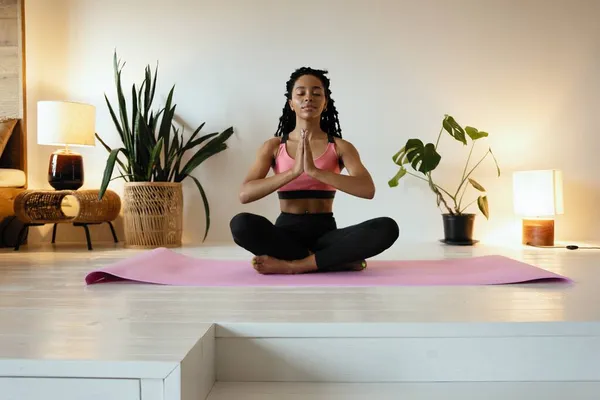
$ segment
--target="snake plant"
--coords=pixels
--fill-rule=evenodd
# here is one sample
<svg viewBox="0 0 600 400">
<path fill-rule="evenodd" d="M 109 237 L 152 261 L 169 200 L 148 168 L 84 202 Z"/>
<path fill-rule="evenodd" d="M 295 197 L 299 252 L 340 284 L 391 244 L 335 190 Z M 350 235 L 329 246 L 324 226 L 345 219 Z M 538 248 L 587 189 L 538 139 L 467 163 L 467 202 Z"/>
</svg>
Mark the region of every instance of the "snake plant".
<svg viewBox="0 0 600 400">
<path fill-rule="evenodd" d="M 138 89 L 134 83 L 131 89 L 131 109 L 129 109 L 122 83 L 121 75 L 124 65 L 115 52 L 113 61 L 115 82 L 117 95 L 117 106 L 113 107 L 106 94 L 104 96 L 111 116 L 122 143 L 122 147 L 111 148 L 96 134 L 99 141 L 109 153 L 98 198 L 102 198 L 110 182 L 115 179 L 123 179 L 128 182 L 181 182 L 188 177 L 193 180 L 201 196 L 204 205 L 206 222 L 204 241 L 210 228 L 210 209 L 206 192 L 198 179 L 190 174 L 209 158 L 227 149 L 226 141 L 233 133 L 233 128 L 229 127 L 222 132 L 216 132 L 198 136 L 206 123 L 202 123 L 185 141 L 183 127 L 179 128 L 174 124 L 176 106 L 173 102 L 175 85 L 169 91 L 165 105 L 157 110 L 153 108 L 158 72 L 158 64 L 153 74 L 149 64 L 145 69 L 144 79 Z M 119 168 L 119 176 L 113 177 L 114 169 L 117 164 Z M 184 156 L 188 151 L 193 154 L 184 162 Z"/>
</svg>

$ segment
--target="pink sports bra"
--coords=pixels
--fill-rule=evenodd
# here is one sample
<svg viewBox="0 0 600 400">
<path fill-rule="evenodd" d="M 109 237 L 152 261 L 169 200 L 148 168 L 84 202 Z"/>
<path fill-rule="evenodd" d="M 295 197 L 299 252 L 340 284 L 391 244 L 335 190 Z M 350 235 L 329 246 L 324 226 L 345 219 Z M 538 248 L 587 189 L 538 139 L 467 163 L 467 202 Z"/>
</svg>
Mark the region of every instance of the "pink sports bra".
<svg viewBox="0 0 600 400">
<path fill-rule="evenodd" d="M 278 195 L 280 199 L 291 199 L 314 198 L 321 199 L 334 198 L 336 191 L 335 187 L 323 183 L 309 176 L 303 172 L 298 178 L 281 187 L 278 191 Z M 327 170 L 339 174 L 341 171 L 341 163 L 336 151 L 333 136 L 328 135 L 328 144 L 324 153 L 314 160 L 315 166 L 320 169 Z M 293 168 L 295 161 L 289 154 L 286 147 L 287 135 L 283 135 L 278 153 L 274 161 L 274 173 L 279 174 Z"/>
</svg>

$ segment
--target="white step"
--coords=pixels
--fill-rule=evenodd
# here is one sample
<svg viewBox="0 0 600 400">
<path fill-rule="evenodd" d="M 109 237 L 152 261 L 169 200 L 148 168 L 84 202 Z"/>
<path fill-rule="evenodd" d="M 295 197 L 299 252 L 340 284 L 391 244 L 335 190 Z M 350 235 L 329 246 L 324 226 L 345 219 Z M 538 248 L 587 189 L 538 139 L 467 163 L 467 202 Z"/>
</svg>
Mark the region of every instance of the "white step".
<svg viewBox="0 0 600 400">
<path fill-rule="evenodd" d="M 570 398 L 576 400 L 597 400 L 600 392 L 600 382 L 487 382 L 425 383 L 399 383 L 345 384 L 323 383 L 231 383 L 216 382 L 207 400 L 365 400 L 396 400 L 400 399 L 415 400 L 483 400 L 531 400 L 537 398 L 547 400 L 564 400 Z"/>
<path fill-rule="evenodd" d="M 265 325 L 218 327 L 216 337 L 216 380 L 220 382 L 287 382 L 340 383 L 485 382 L 523 382 L 600 381 L 600 338 L 597 325 L 564 325 L 543 324 L 416 324 L 360 325 L 326 324 L 322 325 L 300 324 Z"/>
</svg>

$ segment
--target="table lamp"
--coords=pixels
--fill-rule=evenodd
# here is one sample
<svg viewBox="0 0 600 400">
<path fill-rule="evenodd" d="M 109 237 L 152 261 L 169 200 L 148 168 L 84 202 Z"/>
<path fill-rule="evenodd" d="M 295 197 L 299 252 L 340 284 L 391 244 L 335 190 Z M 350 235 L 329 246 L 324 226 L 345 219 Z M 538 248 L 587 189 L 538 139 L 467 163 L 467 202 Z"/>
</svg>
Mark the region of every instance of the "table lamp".
<svg viewBox="0 0 600 400">
<path fill-rule="evenodd" d="M 532 171 L 521 171 L 513 173 L 513 196 L 515 213 L 523 218 L 522 223 L 522 244 L 537 246 L 554 246 L 554 216 L 564 213 L 563 204 L 563 187 L 561 170 L 534 170 Z"/>
<path fill-rule="evenodd" d="M 38 144 L 43 145 L 63 146 L 65 147 L 52 153 L 50 157 L 48 172 L 48 181 L 55 190 L 77 190 L 83 185 L 84 179 L 83 159 L 81 155 L 71 150 L 69 146 L 95 146 L 95 106 L 81 103 L 60 101 L 40 101 L 37 108 L 38 116 Z"/>
</svg>

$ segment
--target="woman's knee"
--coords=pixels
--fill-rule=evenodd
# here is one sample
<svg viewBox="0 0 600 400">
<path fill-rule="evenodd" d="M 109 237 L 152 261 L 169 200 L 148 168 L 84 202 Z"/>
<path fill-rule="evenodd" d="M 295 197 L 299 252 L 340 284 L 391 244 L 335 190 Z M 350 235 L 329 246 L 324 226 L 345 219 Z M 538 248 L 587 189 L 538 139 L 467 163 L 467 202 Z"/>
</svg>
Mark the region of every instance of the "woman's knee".
<svg viewBox="0 0 600 400">
<path fill-rule="evenodd" d="M 390 246 L 398 239 L 399 235 L 399 227 L 396 221 L 389 217 L 380 217 L 373 220 L 373 227 L 376 235 L 389 246 Z"/>
<path fill-rule="evenodd" d="M 236 215 L 231 219 L 230 223 L 230 227 L 231 233 L 234 238 L 241 238 L 245 237 L 249 234 L 251 229 L 257 222 L 258 216 L 250 213 L 243 212 Z"/>
</svg>

